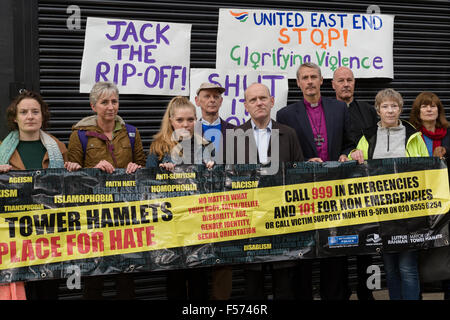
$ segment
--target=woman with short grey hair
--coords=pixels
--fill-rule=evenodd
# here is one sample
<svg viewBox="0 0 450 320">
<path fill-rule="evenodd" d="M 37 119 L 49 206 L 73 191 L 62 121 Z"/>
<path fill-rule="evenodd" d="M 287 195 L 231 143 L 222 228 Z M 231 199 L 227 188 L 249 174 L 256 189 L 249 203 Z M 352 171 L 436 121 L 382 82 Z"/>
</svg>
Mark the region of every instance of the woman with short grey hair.
<svg viewBox="0 0 450 320">
<path fill-rule="evenodd" d="M 365 159 L 378 159 L 404 157 L 423 157 L 428 156 L 427 148 L 420 133 L 408 122 L 399 119 L 403 106 L 403 99 L 400 93 L 392 89 L 385 89 L 378 92 L 375 99 L 375 107 L 380 118 L 378 126 L 377 132 L 371 135 L 367 134 L 360 139 L 355 151 L 351 152 L 349 159 L 358 160 L 359 163 L 363 163 Z M 416 300 L 420 299 L 420 283 L 418 267 L 418 251 L 414 250 L 407 250 L 399 252 L 383 252 L 383 258 L 386 275 L 389 294 L 391 300 Z"/>
<path fill-rule="evenodd" d="M 119 95 L 117 86 L 111 82 L 98 82 L 92 87 L 89 98 L 91 107 L 95 114 L 84 118 L 72 127 L 72 132 L 69 142 L 69 160 L 83 168 L 97 168 L 108 173 L 112 173 L 115 168 L 126 168 L 126 173 L 133 173 L 139 168 L 145 165 L 145 157 L 139 132 L 136 128 L 127 124 L 118 114 L 119 106 Z"/>
<path fill-rule="evenodd" d="M 117 87 L 114 83 L 110 82 L 98 82 L 96 83 L 95 83 L 90 92 L 89 99 L 91 105 L 95 105 L 100 97 L 104 95 L 106 96 L 110 96 L 114 94 L 118 97 L 119 97 L 119 91 Z"/>
<path fill-rule="evenodd" d="M 375 98 L 375 107 L 378 112 L 380 110 L 380 106 L 383 102 L 388 100 L 396 102 L 399 107 L 401 113 L 403 106 L 404 102 L 402 97 L 400 93 L 393 89 L 389 88 L 385 89 L 378 92 Z"/>
<path fill-rule="evenodd" d="M 96 168 L 111 174 L 117 168 L 125 168 L 127 173 L 131 174 L 145 165 L 145 156 L 139 132 L 136 128 L 125 123 L 123 119 L 118 115 L 119 103 L 119 93 L 115 84 L 111 82 L 98 82 L 92 88 L 90 94 L 90 106 L 96 115 L 85 117 L 73 126 L 68 148 L 68 157 L 76 166 L 84 168 Z M 117 290 L 117 297 L 121 299 L 134 299 L 134 282 L 132 276 L 121 272 L 115 277 Z M 102 299 L 103 276 L 92 276 L 85 278 L 84 293 L 84 299 Z"/>
</svg>

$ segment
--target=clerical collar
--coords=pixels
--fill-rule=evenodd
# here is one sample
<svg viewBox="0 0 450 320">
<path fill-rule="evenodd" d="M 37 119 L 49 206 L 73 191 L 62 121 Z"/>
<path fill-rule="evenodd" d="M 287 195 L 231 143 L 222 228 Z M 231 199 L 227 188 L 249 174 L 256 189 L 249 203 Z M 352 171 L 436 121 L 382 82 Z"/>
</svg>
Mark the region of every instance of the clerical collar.
<svg viewBox="0 0 450 320">
<path fill-rule="evenodd" d="M 212 126 L 219 125 L 221 123 L 220 118 L 219 116 L 213 123 L 209 123 L 209 122 L 203 119 L 201 119 L 201 123 L 208 126 Z"/>
<path fill-rule="evenodd" d="M 309 103 L 306 99 L 304 99 L 304 103 L 307 107 L 314 108 L 315 108 L 322 104 L 322 100 L 320 96 L 318 103 L 317 101 L 317 103 L 312 103 L 314 104 Z"/>
</svg>

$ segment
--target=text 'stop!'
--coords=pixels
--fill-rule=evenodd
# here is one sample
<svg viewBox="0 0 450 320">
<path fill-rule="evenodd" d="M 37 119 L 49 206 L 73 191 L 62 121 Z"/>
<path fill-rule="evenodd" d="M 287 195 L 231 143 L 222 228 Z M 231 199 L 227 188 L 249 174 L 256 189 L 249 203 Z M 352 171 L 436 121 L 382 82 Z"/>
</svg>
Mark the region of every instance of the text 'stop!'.
<svg viewBox="0 0 450 320">
<path fill-rule="evenodd" d="M 301 64 L 307 62 L 312 62 L 319 65 L 325 78 L 332 78 L 333 71 L 342 66 L 350 67 L 357 78 L 393 78 L 393 27 L 394 15 L 347 13 L 264 10 L 230 9 L 220 9 L 217 43 L 216 68 L 231 69 L 250 69 L 256 71 L 287 72 L 290 79 L 296 79 L 296 71 Z"/>
</svg>

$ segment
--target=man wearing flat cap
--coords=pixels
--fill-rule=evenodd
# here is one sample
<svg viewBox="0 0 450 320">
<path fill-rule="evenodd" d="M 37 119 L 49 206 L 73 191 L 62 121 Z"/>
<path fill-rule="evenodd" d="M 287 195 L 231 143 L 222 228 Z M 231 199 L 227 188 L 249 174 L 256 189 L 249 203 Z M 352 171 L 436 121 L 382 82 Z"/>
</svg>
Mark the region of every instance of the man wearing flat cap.
<svg viewBox="0 0 450 320">
<path fill-rule="evenodd" d="M 201 133 L 204 138 L 214 143 L 215 149 L 215 161 L 217 164 L 221 164 L 225 163 L 226 157 L 226 129 L 233 129 L 235 126 L 225 121 L 219 117 L 219 110 L 222 104 L 223 99 L 222 94 L 225 90 L 219 84 L 209 83 L 206 82 L 201 84 L 196 93 L 195 101 L 197 106 L 201 108 L 202 116 L 196 124 L 194 132 Z"/>
<path fill-rule="evenodd" d="M 218 84 L 210 83 L 205 82 L 201 84 L 196 93 L 195 102 L 197 106 L 201 108 L 202 117 L 197 122 L 194 129 L 195 132 L 201 134 L 206 139 L 214 143 L 215 149 L 215 163 L 220 164 L 225 163 L 226 157 L 226 130 L 236 127 L 228 123 L 219 117 L 219 110 L 223 101 L 222 93 L 226 90 Z M 212 272 L 212 287 L 211 298 L 214 300 L 225 300 L 230 299 L 232 287 L 232 266 L 222 266 L 220 267 L 213 267 Z"/>
</svg>

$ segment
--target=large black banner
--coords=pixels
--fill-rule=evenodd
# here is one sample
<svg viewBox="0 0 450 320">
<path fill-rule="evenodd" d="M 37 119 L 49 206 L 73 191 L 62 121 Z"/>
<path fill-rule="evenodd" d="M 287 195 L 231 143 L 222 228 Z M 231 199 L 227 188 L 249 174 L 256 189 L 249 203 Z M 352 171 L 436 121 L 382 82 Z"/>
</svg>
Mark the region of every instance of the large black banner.
<svg viewBox="0 0 450 320">
<path fill-rule="evenodd" d="M 448 246 L 448 232 L 450 199 L 446 164 L 437 158 L 400 158 L 380 160 L 372 160 L 359 166 L 356 162 L 296 163 L 282 163 L 277 175 L 265 175 L 265 168 L 258 165 L 215 166 L 211 171 L 202 166 L 179 166 L 172 172 L 155 169 L 141 169 L 131 176 L 119 168 L 111 175 L 96 169 L 85 169 L 71 173 L 61 169 L 50 169 L 38 171 L 17 171 L 0 175 L 0 282 L 20 281 L 68 277 L 74 264 L 79 267 L 82 275 L 159 270 L 219 265 L 317 258 L 341 255 L 364 254 Z"/>
</svg>

